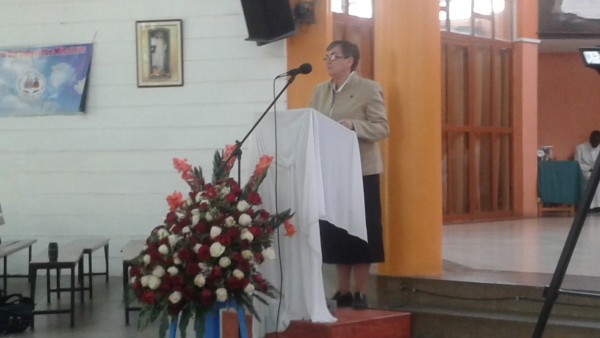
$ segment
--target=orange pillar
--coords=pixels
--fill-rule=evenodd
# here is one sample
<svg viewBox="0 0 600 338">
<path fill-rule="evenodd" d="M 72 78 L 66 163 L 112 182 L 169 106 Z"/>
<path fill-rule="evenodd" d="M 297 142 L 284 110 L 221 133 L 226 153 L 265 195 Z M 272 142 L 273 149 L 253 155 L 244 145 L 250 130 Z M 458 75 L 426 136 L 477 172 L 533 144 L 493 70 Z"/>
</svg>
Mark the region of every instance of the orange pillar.
<svg viewBox="0 0 600 338">
<path fill-rule="evenodd" d="M 441 118 L 441 82 L 440 35 L 438 23 L 439 4 L 434 1 L 412 0 L 375 0 L 375 80 L 382 84 L 391 133 L 384 145 L 385 169 L 382 188 L 386 260 L 378 269 L 381 274 L 394 276 L 407 275 L 429 275 L 441 273 L 442 263 L 441 253 L 442 245 Z"/>
<path fill-rule="evenodd" d="M 514 117 L 514 189 L 515 213 L 520 216 L 533 217 L 537 215 L 537 160 L 535 154 L 537 149 L 538 111 L 537 99 L 538 61 L 537 21 L 538 13 L 537 1 L 518 1 L 516 10 L 517 30 L 516 34 L 517 39 L 514 45 L 514 66 L 513 77 L 514 101 L 513 105 Z"/>
<path fill-rule="evenodd" d="M 295 68 L 304 63 L 310 63 L 313 67 L 312 72 L 308 75 L 301 75 L 297 77 L 295 81 L 289 88 L 287 92 L 288 104 L 288 109 L 300 108 L 304 108 L 308 106 L 311 96 L 313 87 L 319 83 L 329 79 L 326 68 L 322 60 L 326 50 L 327 45 L 331 42 L 333 34 L 332 23 L 332 18 L 329 0 L 315 1 L 315 23 L 313 24 L 300 26 L 296 35 L 287 39 L 287 59 L 288 69 Z M 290 1 L 292 7 L 301 0 Z"/>
</svg>

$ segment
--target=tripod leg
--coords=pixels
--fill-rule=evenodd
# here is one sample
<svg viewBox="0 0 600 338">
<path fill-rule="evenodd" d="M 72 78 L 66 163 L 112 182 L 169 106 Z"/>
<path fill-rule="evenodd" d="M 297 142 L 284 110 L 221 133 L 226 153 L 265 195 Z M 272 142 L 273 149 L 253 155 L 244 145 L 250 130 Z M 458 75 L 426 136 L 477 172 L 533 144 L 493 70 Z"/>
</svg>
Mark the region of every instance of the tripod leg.
<svg viewBox="0 0 600 338">
<path fill-rule="evenodd" d="M 532 338 L 541 338 L 554 304 L 559 294 L 560 288 L 579 237 L 588 213 L 589 208 L 593 199 L 600 180 L 600 161 L 596 161 L 589 181 L 586 186 L 583 196 L 579 203 L 577 211 L 557 265 L 552 279 L 550 284 L 545 291 L 545 301 L 539 316 Z"/>
</svg>

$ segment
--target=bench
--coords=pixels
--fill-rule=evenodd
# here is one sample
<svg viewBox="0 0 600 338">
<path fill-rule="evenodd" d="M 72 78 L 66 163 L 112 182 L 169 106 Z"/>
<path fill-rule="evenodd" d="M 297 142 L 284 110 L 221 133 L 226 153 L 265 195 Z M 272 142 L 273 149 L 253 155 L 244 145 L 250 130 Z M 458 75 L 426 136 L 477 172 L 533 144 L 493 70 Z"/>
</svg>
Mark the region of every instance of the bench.
<svg viewBox="0 0 600 338">
<path fill-rule="evenodd" d="M 2 291 L 3 295 L 7 295 L 7 283 L 9 277 L 19 277 L 21 278 L 28 277 L 28 275 L 19 274 L 15 274 L 9 275 L 7 269 L 7 260 L 10 255 L 23 249 L 28 248 L 28 261 L 31 261 L 32 255 L 32 245 L 38 241 L 34 239 L 30 239 L 28 240 L 14 240 L 5 242 L 0 244 L 0 257 L 3 261 L 3 287 Z"/>
<path fill-rule="evenodd" d="M 37 272 L 41 269 L 47 271 L 46 277 L 47 289 L 47 302 L 50 303 L 50 296 L 51 292 L 69 291 L 71 296 L 69 309 L 44 310 L 40 311 L 34 310 L 31 324 L 31 328 L 34 329 L 34 323 L 35 315 L 44 314 L 51 314 L 70 313 L 70 326 L 74 327 L 74 320 L 76 291 L 81 291 L 81 302 L 84 303 L 83 266 L 83 258 L 84 248 L 80 245 L 76 246 L 61 246 L 59 249 L 58 259 L 55 261 L 50 261 L 46 252 L 40 254 L 32 258 L 29 263 L 29 271 L 30 293 L 32 299 L 35 304 L 35 295 L 37 276 Z M 50 270 L 55 270 L 59 271 L 62 269 L 69 269 L 71 274 L 70 279 L 70 288 L 61 288 L 59 282 L 54 290 L 50 284 Z M 76 289 L 75 282 L 75 267 L 78 267 L 78 280 L 80 287 Z"/>
<path fill-rule="evenodd" d="M 131 306 L 129 299 L 129 269 L 132 264 L 134 259 L 139 255 L 143 248 L 146 242 L 145 240 L 130 240 L 125 246 L 122 250 L 123 268 L 123 287 L 125 307 L 125 319 L 126 325 L 129 325 L 129 311 L 139 311 L 141 308 L 138 306 Z"/>
<path fill-rule="evenodd" d="M 108 283 L 109 277 L 109 238 L 86 238 L 84 239 L 75 240 L 64 244 L 68 248 L 82 248 L 84 256 L 87 256 L 88 266 L 87 272 L 85 272 L 85 268 L 82 266 L 82 278 L 88 277 L 88 287 L 83 286 L 84 290 L 89 291 L 89 299 L 93 298 L 93 286 L 92 277 L 95 275 L 105 275 L 106 283 Z M 92 253 L 101 248 L 104 248 L 105 264 L 105 272 L 93 272 L 92 263 Z M 56 269 L 57 297 L 60 300 L 60 269 Z M 59 247 L 59 256 L 60 254 L 60 245 Z M 52 289 L 48 292 L 54 292 Z"/>
</svg>

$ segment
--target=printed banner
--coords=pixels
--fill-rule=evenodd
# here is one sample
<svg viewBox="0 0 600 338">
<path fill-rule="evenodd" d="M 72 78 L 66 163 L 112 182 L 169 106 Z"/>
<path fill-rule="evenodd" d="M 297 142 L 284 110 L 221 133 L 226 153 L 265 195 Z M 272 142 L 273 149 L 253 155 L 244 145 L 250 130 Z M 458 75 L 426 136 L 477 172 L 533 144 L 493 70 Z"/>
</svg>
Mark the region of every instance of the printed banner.
<svg viewBox="0 0 600 338">
<path fill-rule="evenodd" d="M 40 116 L 45 115 L 71 115 L 84 112 L 85 106 L 87 80 L 89 73 L 93 48 L 92 44 L 71 45 L 10 49 L 0 49 L 0 117 Z"/>
</svg>

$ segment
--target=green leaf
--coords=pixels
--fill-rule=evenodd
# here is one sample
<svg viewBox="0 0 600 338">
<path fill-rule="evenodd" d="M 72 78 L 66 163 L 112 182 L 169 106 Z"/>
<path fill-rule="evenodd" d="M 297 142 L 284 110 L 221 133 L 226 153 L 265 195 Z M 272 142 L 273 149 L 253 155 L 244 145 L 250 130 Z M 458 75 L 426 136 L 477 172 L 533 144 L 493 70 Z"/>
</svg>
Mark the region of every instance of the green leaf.
<svg viewBox="0 0 600 338">
<path fill-rule="evenodd" d="M 189 307 L 185 307 L 181 312 L 179 323 L 180 337 L 185 338 L 186 336 L 186 332 L 191 316 L 191 311 Z"/>
<path fill-rule="evenodd" d="M 200 315 L 196 314 L 194 322 L 194 328 L 196 336 L 196 338 L 202 338 L 204 337 L 205 325 L 205 320 L 204 315 Z"/>
<path fill-rule="evenodd" d="M 161 318 L 161 321 L 159 329 L 159 337 L 162 338 L 166 337 L 166 332 L 168 331 L 169 327 L 169 322 L 168 317 L 166 313 L 164 313 Z M 175 317 L 171 320 L 177 320 L 177 317 Z"/>
</svg>

